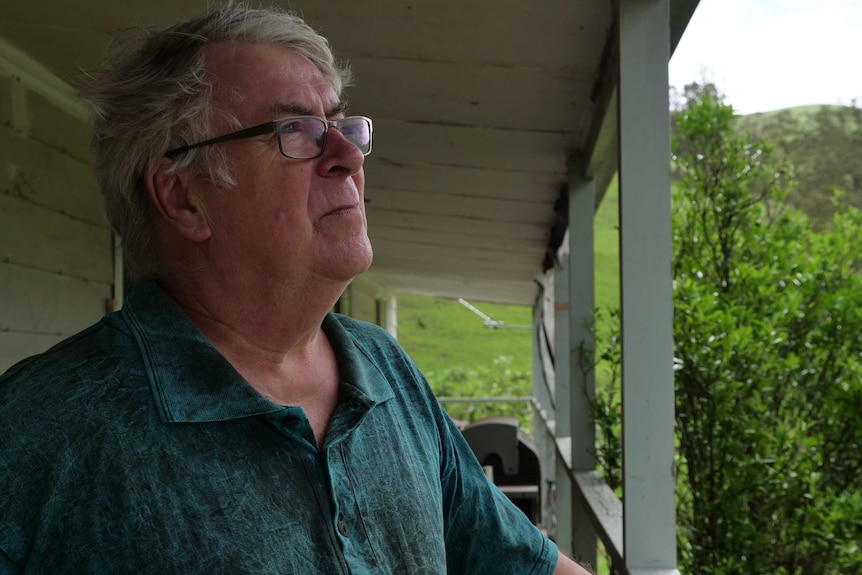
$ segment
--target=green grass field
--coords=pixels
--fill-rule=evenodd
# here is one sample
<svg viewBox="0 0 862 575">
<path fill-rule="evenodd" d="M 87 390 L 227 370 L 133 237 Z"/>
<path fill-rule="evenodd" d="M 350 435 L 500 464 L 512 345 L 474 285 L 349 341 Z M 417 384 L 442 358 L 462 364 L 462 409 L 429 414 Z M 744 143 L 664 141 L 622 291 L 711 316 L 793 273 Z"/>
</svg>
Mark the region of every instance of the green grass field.
<svg viewBox="0 0 862 575">
<path fill-rule="evenodd" d="M 510 356 L 513 360 L 513 368 L 529 372 L 532 361 L 532 330 L 508 329 L 488 329 L 482 319 L 455 300 L 426 296 L 402 294 L 398 296 L 398 339 L 423 372 L 439 372 L 456 367 L 473 368 L 483 365 L 490 365 L 494 358 L 501 356 Z M 494 319 L 511 326 L 532 326 L 532 309 L 526 306 L 501 305 L 473 301 L 469 302 Z"/>
</svg>

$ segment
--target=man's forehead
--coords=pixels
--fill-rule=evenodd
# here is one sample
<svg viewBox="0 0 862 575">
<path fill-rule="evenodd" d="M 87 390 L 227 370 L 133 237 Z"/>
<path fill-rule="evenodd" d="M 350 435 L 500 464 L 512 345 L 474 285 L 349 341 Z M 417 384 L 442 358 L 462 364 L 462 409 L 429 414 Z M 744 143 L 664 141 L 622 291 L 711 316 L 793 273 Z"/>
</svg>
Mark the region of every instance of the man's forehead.
<svg viewBox="0 0 862 575">
<path fill-rule="evenodd" d="M 270 114 L 272 119 L 292 115 L 337 115 L 345 109 L 345 104 L 325 76 L 310 59 L 286 47 L 269 44 L 247 44 L 231 43 L 213 47 L 208 56 L 208 67 L 215 84 L 215 100 L 234 108 L 241 117 L 243 112 L 255 115 Z"/>
<path fill-rule="evenodd" d="M 321 92 L 329 90 L 334 92 L 335 88 L 327 78 L 325 72 L 317 67 L 308 57 L 290 48 L 276 44 L 229 42 L 211 45 L 207 50 L 206 65 L 208 73 L 213 75 L 218 84 L 237 85 L 264 85 L 276 82 L 302 87 L 310 87 Z"/>
</svg>

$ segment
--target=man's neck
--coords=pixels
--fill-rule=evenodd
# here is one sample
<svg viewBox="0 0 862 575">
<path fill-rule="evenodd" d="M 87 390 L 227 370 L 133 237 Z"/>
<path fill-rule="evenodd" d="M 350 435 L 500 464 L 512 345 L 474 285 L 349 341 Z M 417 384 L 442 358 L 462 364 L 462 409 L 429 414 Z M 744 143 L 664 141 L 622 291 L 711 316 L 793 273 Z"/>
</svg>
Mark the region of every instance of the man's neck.
<svg viewBox="0 0 862 575">
<path fill-rule="evenodd" d="M 320 285 L 311 293 L 284 291 L 264 297 L 258 292 L 256 297 L 234 297 L 243 290 L 210 284 L 202 285 L 199 280 L 176 281 L 166 278 L 159 281 L 167 295 L 247 381 L 262 395 L 276 403 L 303 406 L 321 446 L 337 399 L 340 376 L 333 349 L 321 327 L 323 319 L 346 286 Z"/>
</svg>

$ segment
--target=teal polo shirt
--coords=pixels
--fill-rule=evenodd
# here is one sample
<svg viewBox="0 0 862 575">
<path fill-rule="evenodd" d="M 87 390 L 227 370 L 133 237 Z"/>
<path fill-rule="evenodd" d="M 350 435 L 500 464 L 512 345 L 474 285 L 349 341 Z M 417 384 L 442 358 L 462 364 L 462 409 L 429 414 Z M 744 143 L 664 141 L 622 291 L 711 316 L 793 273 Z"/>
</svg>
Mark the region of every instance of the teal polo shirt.
<svg viewBox="0 0 862 575">
<path fill-rule="evenodd" d="M 557 548 L 486 478 L 464 438 L 439 405 L 420 372 L 394 340 L 381 328 L 338 315 L 327 315 L 322 326 L 335 351 L 341 377 L 340 395 L 322 447 L 318 446 L 302 408 L 274 404 L 255 391 L 164 294 L 154 281 L 143 282 L 134 289 L 122 310 L 46 352 L 17 364 L 0 378 L 0 573 L 273 574 L 323 575 L 484 573 L 551 574 L 557 560 Z"/>
</svg>

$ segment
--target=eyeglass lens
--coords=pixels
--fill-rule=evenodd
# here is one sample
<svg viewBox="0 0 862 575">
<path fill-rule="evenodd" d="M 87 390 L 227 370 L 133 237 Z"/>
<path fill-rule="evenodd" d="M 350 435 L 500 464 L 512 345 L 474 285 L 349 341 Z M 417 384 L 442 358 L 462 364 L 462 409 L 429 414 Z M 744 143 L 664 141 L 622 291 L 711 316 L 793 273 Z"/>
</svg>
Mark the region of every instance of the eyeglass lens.
<svg viewBox="0 0 862 575">
<path fill-rule="evenodd" d="M 310 158 L 318 156 L 321 152 L 329 125 L 321 119 L 313 117 L 301 117 L 284 120 L 279 127 L 279 134 L 282 153 L 288 157 L 297 158 Z M 363 155 L 367 155 L 370 151 L 371 145 L 371 131 L 370 122 L 364 117 L 348 117 L 335 121 L 335 126 L 347 140 L 359 148 Z"/>
</svg>

